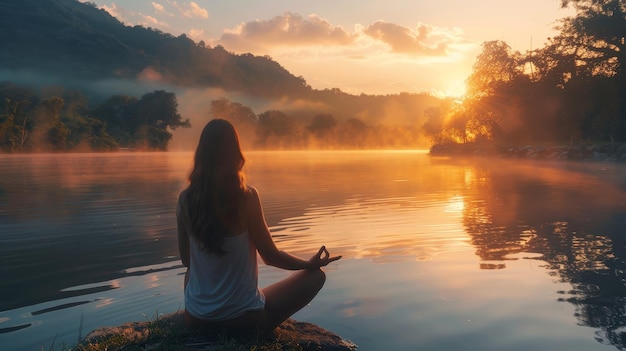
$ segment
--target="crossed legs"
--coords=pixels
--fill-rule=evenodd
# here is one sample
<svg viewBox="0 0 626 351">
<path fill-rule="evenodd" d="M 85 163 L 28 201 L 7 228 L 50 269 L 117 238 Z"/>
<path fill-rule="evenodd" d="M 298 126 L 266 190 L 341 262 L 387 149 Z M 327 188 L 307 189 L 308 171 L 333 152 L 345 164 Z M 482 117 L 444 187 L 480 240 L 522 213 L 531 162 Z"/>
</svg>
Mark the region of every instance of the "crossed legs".
<svg viewBox="0 0 626 351">
<path fill-rule="evenodd" d="M 268 286 L 262 290 L 266 297 L 263 322 L 260 326 L 262 330 L 272 330 L 309 303 L 317 294 L 325 283 L 326 277 L 324 272 L 320 269 L 303 270 L 293 273 L 285 279 Z"/>
<path fill-rule="evenodd" d="M 220 327 L 243 329 L 256 329 L 263 332 L 267 332 L 271 331 L 292 315 L 308 304 L 317 294 L 324 285 L 326 278 L 325 273 L 320 269 L 302 270 L 293 273 L 286 278 L 262 289 L 266 299 L 264 309 L 259 311 L 250 311 L 241 316 L 231 320 L 216 322 L 207 322 L 196 318 L 185 312 L 185 319 L 188 326 L 197 326 L 206 325 Z"/>
</svg>

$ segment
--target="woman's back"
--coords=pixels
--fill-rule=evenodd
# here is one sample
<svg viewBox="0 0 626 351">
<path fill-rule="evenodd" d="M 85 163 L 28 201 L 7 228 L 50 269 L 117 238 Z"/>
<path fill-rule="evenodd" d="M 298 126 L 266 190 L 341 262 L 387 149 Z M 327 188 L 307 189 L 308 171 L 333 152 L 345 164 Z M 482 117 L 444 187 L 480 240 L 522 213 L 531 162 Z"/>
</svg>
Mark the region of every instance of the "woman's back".
<svg viewBox="0 0 626 351">
<path fill-rule="evenodd" d="M 223 320 L 237 317 L 246 311 L 263 309 L 265 298 L 262 292 L 258 288 L 258 271 L 256 249 L 247 232 L 238 235 L 225 237 L 222 247 L 226 253 L 220 256 L 213 254 L 209 254 L 202 250 L 198 241 L 191 237 L 190 244 L 190 255 L 191 263 L 189 273 L 189 282 L 185 289 L 185 307 L 187 311 L 196 317 L 206 320 Z"/>
</svg>

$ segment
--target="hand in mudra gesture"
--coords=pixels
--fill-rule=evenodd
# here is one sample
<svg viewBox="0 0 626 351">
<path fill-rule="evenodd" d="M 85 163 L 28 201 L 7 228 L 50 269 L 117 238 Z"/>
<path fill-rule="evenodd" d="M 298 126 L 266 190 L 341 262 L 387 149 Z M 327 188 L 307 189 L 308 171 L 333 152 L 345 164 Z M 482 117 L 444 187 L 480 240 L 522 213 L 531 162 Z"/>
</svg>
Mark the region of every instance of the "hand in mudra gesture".
<svg viewBox="0 0 626 351">
<path fill-rule="evenodd" d="M 324 267 L 330 263 L 340 259 L 343 256 L 338 256 L 330 257 L 329 251 L 327 250 L 325 246 L 322 246 L 319 250 L 309 261 L 312 265 L 316 268 Z"/>
</svg>

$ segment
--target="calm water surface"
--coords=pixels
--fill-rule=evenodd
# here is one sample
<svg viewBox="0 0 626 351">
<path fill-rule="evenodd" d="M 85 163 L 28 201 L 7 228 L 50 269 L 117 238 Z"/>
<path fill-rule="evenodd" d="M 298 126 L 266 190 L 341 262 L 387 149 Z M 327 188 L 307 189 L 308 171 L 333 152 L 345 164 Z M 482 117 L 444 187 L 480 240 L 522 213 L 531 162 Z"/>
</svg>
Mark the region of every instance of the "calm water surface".
<svg viewBox="0 0 626 351">
<path fill-rule="evenodd" d="M 360 350 L 621 350 L 626 348 L 626 165 L 598 163 L 560 163 L 432 158 L 423 152 L 248 152 L 247 180 L 260 190 L 268 222 L 279 247 L 307 258 L 322 244 L 345 258 L 328 266 L 328 283 L 312 303 L 293 317 L 299 320 L 313 322 L 357 343 Z M 178 192 L 184 188 L 191 163 L 192 153 L 123 153 L 115 154 L 25 155 L 0 155 L 0 350 L 42 350 L 65 343 L 70 345 L 95 328 L 145 320 L 182 309 L 182 268 L 178 259 L 174 211 Z M 260 279 L 263 286 L 283 277 L 288 273 L 261 265 Z"/>
</svg>

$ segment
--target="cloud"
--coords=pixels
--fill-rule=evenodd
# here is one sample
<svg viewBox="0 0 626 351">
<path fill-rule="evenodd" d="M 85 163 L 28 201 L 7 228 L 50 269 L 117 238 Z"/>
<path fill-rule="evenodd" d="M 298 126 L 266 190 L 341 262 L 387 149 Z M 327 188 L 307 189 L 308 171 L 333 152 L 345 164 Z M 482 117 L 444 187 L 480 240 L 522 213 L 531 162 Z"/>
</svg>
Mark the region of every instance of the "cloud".
<svg viewBox="0 0 626 351">
<path fill-rule="evenodd" d="M 277 46 L 341 45 L 348 45 L 354 41 L 355 35 L 349 33 L 339 26 L 334 26 L 327 21 L 315 15 L 311 15 L 305 18 L 295 13 L 286 13 L 268 20 L 258 20 L 241 24 L 234 29 L 226 31 L 217 42 L 231 50 L 254 51 L 266 49 Z"/>
<path fill-rule="evenodd" d="M 137 15 L 142 19 L 140 23 L 140 24 L 145 26 L 148 27 L 170 27 L 167 23 L 159 21 L 159 20 L 154 17 L 140 13 Z"/>
<path fill-rule="evenodd" d="M 153 2 L 151 3 L 155 11 L 155 12 L 159 13 L 160 12 L 165 12 L 164 6 L 158 3 Z"/>
<path fill-rule="evenodd" d="M 195 2 L 190 2 L 188 6 L 184 7 L 178 4 L 178 3 L 174 1 L 170 3 L 179 9 L 178 10 L 186 17 L 189 18 L 197 17 L 200 18 L 207 19 L 209 16 L 208 10 L 203 8 Z"/>
<path fill-rule="evenodd" d="M 175 14 L 168 10 L 165 5 L 159 3 L 153 2 L 151 2 L 152 5 L 154 9 L 155 14 L 163 14 L 174 18 Z M 167 4 L 171 5 L 172 4 L 170 1 L 166 0 Z M 177 5 L 174 6 L 177 7 Z"/>
<path fill-rule="evenodd" d="M 195 2 L 191 2 L 190 4 L 191 10 L 192 8 L 192 13 L 198 17 L 203 18 L 205 19 L 209 17 L 208 11 L 206 9 L 202 8 L 197 4 Z"/>
<path fill-rule="evenodd" d="M 205 31 L 202 29 L 195 29 L 193 28 L 189 30 L 188 35 L 192 40 L 197 41 L 204 40 Z"/>
<path fill-rule="evenodd" d="M 111 6 L 103 5 L 100 8 L 105 10 L 106 11 L 112 16 L 123 22 L 125 21 L 124 17 L 122 14 L 123 10 L 114 3 L 111 3 Z"/>
<path fill-rule="evenodd" d="M 139 12 L 130 11 L 125 8 L 112 2 L 110 6 L 104 5 L 100 6 L 99 8 L 103 9 L 123 23 L 127 25 L 141 25 L 147 27 L 158 28 L 165 30 L 169 30 L 171 25 L 158 19 L 157 17 Z M 154 8 L 156 15 L 161 14 L 166 14 L 171 16 L 172 14 L 167 11 L 164 6 L 155 2 L 151 2 L 153 8 Z"/>
<path fill-rule="evenodd" d="M 460 30 L 454 29 L 440 28 L 421 23 L 414 29 L 383 21 L 377 21 L 363 29 L 363 33 L 390 46 L 393 52 L 413 55 L 444 56 L 448 55 L 450 50 L 450 46 L 465 41 Z"/>
<path fill-rule="evenodd" d="M 351 32 L 316 15 L 304 17 L 299 14 L 288 12 L 267 20 L 259 20 L 243 23 L 232 29 L 226 30 L 214 44 L 223 46 L 228 50 L 236 52 L 249 52 L 257 54 L 270 54 L 275 57 L 287 55 L 294 57 L 298 56 L 306 60 L 313 55 L 335 56 L 353 60 L 366 60 L 385 56 L 387 61 L 419 58 L 424 63 L 454 60 L 474 46 L 465 36 L 460 28 L 443 28 L 421 23 L 412 28 L 380 20 L 366 26 L 357 23 Z"/>
</svg>

